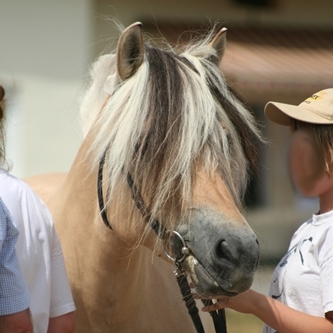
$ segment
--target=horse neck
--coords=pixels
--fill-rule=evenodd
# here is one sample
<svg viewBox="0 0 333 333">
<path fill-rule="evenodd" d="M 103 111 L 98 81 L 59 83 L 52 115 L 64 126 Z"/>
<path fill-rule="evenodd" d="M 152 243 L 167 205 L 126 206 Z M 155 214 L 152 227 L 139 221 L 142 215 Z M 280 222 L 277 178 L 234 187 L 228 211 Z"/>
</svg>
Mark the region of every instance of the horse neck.
<svg viewBox="0 0 333 333">
<path fill-rule="evenodd" d="M 87 156 L 90 144 L 89 138 L 85 138 L 63 183 L 49 201 L 49 206 L 53 214 L 60 237 L 66 238 L 69 234 L 64 232 L 69 229 L 73 232 L 77 229 L 77 233 L 71 234 L 70 237 L 82 237 L 81 232 L 88 235 L 90 233 L 101 238 L 100 241 L 108 242 L 109 230 L 103 223 L 100 217 L 100 213 L 97 194 L 97 181 L 98 165 L 92 169 Z"/>
<path fill-rule="evenodd" d="M 108 206 L 108 215 L 110 223 L 116 230 L 112 231 L 107 228 L 100 217 L 97 195 L 97 168 L 92 173 L 86 157 L 90 142 L 86 139 L 80 148 L 72 166 L 63 184 L 49 202 L 49 206 L 53 214 L 57 231 L 62 245 L 67 270 L 77 310 L 77 332 L 84 332 L 96 331 L 105 333 L 111 330 L 121 332 L 124 327 L 129 327 L 129 331 L 134 331 L 150 333 L 158 331 L 162 327 L 167 327 L 167 332 L 183 331 L 192 332 L 192 324 L 186 313 L 186 308 L 183 304 L 170 263 L 154 255 L 148 248 L 141 246 L 134 248 L 116 234 L 122 231 L 119 226 L 128 227 L 128 223 L 137 221 L 120 221 L 123 216 L 115 213 L 112 207 Z M 173 320 L 171 323 L 169 316 L 147 316 L 147 313 L 156 313 L 157 308 L 161 314 L 172 313 Z M 135 207 L 130 198 L 128 205 Z M 128 313 L 131 313 L 131 322 L 128 321 Z M 128 188 L 129 199 L 131 194 Z M 137 215 L 141 214 L 134 209 Z M 173 305 L 170 311 L 170 303 Z"/>
<path fill-rule="evenodd" d="M 140 269 L 147 261 L 147 257 L 149 251 L 140 246 L 133 251 L 133 242 L 127 242 L 126 237 L 118 237 L 117 233 L 106 227 L 100 216 L 97 194 L 97 165 L 91 173 L 91 167 L 87 158 L 86 158 L 90 143 L 89 139 L 85 139 L 79 150 L 71 168 L 64 182 L 57 192 L 50 200 L 50 208 L 53 214 L 56 226 L 65 254 L 65 259 L 70 266 L 76 266 L 70 272 L 78 272 L 86 263 L 88 273 L 95 264 L 105 267 L 104 273 L 108 270 L 107 279 L 112 279 L 112 275 L 116 275 L 117 282 L 128 286 L 135 282 L 137 286 L 145 281 L 133 281 L 133 275 L 142 280 L 142 271 L 148 271 Z M 108 208 L 109 220 L 112 226 L 122 233 L 128 232 L 130 221 L 125 220 L 131 218 L 128 209 L 114 209 L 112 203 Z M 131 274 L 130 281 L 126 280 L 128 266 L 135 275 Z M 129 200 L 130 206 L 135 207 L 131 200 Z M 76 252 L 75 248 L 80 248 L 80 253 Z M 75 280 L 80 280 L 80 276 L 75 276 Z M 125 274 L 121 279 L 118 274 Z M 129 286 L 126 291 L 131 292 Z"/>
</svg>

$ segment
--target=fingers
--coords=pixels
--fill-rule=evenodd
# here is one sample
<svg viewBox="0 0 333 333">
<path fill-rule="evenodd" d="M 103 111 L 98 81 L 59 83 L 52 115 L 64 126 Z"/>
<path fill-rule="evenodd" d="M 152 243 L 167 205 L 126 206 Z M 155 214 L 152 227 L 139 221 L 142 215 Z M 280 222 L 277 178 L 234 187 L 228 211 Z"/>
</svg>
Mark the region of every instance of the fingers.
<svg viewBox="0 0 333 333">
<path fill-rule="evenodd" d="M 215 311 L 221 309 L 228 307 L 227 306 L 228 297 L 224 297 L 217 300 L 216 303 L 212 304 L 208 306 L 204 306 L 202 309 L 203 312 L 208 312 Z"/>
<path fill-rule="evenodd" d="M 205 306 L 202 309 L 203 312 L 209 312 L 214 311 L 228 307 L 227 305 L 229 298 L 230 297 L 224 296 L 219 296 L 218 300 L 217 298 L 216 300 L 216 296 L 208 297 L 202 297 L 204 296 L 197 293 L 193 292 L 192 295 L 194 299 L 200 299 L 206 304 L 210 304 Z M 215 303 L 205 303 L 204 300 L 210 300 L 214 302 L 215 299 Z"/>
<path fill-rule="evenodd" d="M 194 292 L 193 291 L 192 295 L 194 299 L 208 299 L 212 300 L 228 298 L 225 296 L 208 296 L 206 295 L 204 296 Z"/>
</svg>

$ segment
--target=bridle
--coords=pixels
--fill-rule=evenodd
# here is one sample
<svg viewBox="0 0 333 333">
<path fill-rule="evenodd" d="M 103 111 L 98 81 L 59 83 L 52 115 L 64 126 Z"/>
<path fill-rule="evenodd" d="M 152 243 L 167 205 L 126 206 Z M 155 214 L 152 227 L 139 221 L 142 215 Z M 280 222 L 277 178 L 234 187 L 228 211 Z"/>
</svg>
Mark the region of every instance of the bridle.
<svg viewBox="0 0 333 333">
<path fill-rule="evenodd" d="M 133 200 L 145 220 L 151 227 L 159 238 L 165 242 L 170 234 L 180 241 L 181 247 L 181 256 L 177 257 L 174 257 L 165 250 L 166 255 L 174 264 L 174 272 L 182 295 L 189 314 L 196 329 L 197 333 L 205 333 L 199 314 L 199 311 L 194 300 L 186 277 L 186 273 L 182 267 L 182 264 L 186 257 L 190 254 L 190 250 L 182 236 L 176 230 L 167 230 L 164 225 L 160 223 L 157 219 L 152 219 L 150 214 L 140 194 L 135 185 L 130 173 L 127 173 L 127 182 L 131 191 Z M 103 194 L 103 169 L 108 148 L 107 148 L 101 157 L 98 170 L 97 185 L 98 202 L 101 216 L 105 226 L 111 230 L 113 230 L 111 225 L 108 220 L 104 203 Z M 210 314 L 213 320 L 216 333 L 227 333 L 225 311 L 225 309 L 215 311 L 211 311 Z M 208 299 L 206 300 L 202 300 L 205 306 L 211 305 L 212 301 Z"/>
</svg>

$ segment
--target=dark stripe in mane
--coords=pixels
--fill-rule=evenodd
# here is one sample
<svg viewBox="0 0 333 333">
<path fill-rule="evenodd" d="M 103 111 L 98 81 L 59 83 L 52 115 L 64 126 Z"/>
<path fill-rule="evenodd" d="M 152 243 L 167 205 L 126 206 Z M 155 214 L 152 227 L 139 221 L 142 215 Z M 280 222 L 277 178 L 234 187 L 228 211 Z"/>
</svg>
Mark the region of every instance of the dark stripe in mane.
<svg viewBox="0 0 333 333">
<path fill-rule="evenodd" d="M 213 96 L 214 96 L 219 104 L 223 107 L 229 118 L 235 127 L 236 131 L 238 135 L 245 155 L 249 163 L 250 171 L 256 174 L 257 172 L 257 163 L 259 156 L 259 141 L 258 137 L 249 126 L 240 113 L 236 108 L 223 94 L 221 88 L 216 85 L 217 79 L 214 79 L 214 74 L 210 73 L 207 80 L 207 83 Z M 236 100 L 236 96 L 229 86 L 228 87 L 229 94 L 232 98 Z M 229 144 L 233 144 L 230 141 Z M 209 72 L 209 69 L 206 70 Z"/>
<path fill-rule="evenodd" d="M 149 93 L 149 110 L 147 118 L 145 121 L 147 130 L 142 136 L 141 141 L 138 145 L 132 164 L 134 168 L 136 176 L 136 180 L 141 186 L 144 192 L 146 187 L 151 194 L 155 193 L 158 188 L 162 186 L 166 180 L 159 176 L 166 174 L 163 169 L 169 168 L 172 157 L 176 155 L 178 146 L 177 141 L 182 124 L 182 105 L 183 87 L 184 81 L 182 77 L 185 74 L 181 67 L 180 58 L 166 51 L 147 46 L 146 53 L 149 69 L 149 74 L 147 90 Z M 145 176 L 139 168 L 146 167 L 145 174 L 151 176 L 147 179 L 140 179 L 140 175 Z M 177 181 L 172 191 L 177 192 L 179 183 Z"/>
</svg>

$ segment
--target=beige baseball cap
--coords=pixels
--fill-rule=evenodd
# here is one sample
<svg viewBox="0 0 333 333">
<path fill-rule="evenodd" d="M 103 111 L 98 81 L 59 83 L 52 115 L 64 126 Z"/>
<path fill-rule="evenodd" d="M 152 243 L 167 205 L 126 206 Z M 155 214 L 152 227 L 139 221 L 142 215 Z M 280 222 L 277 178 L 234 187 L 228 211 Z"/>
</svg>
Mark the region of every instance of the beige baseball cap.
<svg viewBox="0 0 333 333">
<path fill-rule="evenodd" d="M 290 118 L 293 118 L 302 121 L 310 123 L 321 124 L 333 124 L 333 88 L 330 88 L 317 92 L 297 106 L 282 103 L 274 102 L 268 102 L 265 107 L 265 114 L 267 118 L 276 123 L 281 125 L 290 126 Z"/>
</svg>

